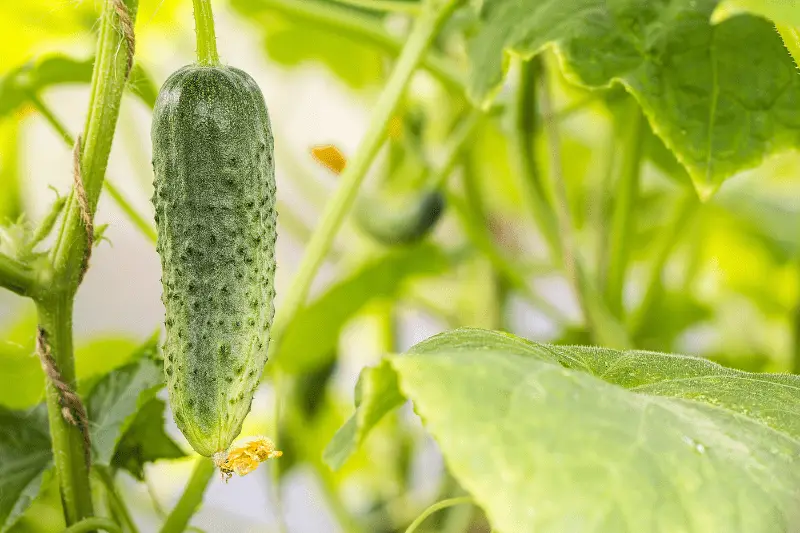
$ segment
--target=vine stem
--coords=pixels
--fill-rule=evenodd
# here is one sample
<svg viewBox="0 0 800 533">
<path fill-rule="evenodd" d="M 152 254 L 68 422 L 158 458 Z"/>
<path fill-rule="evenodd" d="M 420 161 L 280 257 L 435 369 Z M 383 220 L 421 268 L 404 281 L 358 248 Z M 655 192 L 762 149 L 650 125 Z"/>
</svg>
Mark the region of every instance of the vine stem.
<svg viewBox="0 0 800 533">
<path fill-rule="evenodd" d="M 635 219 L 636 202 L 638 195 L 640 173 L 646 128 L 646 123 L 637 101 L 631 97 L 627 116 L 624 125 L 625 137 L 620 171 L 614 195 L 614 209 L 611 222 L 606 289 L 606 299 L 611 313 L 618 317 L 623 316 L 624 305 L 623 301 L 625 276 L 628 266 L 630 243 L 632 238 Z"/>
<path fill-rule="evenodd" d="M 652 263 L 643 299 L 636 313 L 632 315 L 630 330 L 634 335 L 640 334 L 645 321 L 659 298 L 663 289 L 662 277 L 664 268 L 671 253 L 699 206 L 699 201 L 693 188 L 681 198 L 676 206 L 674 215 L 667 231 L 663 232 L 660 240 L 657 244 L 655 259 Z"/>
<path fill-rule="evenodd" d="M 518 72 L 519 76 L 512 109 L 513 133 L 509 142 L 512 159 L 512 164 L 518 176 L 518 180 L 527 198 L 531 213 L 547 244 L 553 261 L 557 263 L 561 263 L 562 255 L 555 214 L 546 194 L 536 160 L 534 148 L 535 137 L 539 122 L 536 98 L 536 89 L 537 79 L 541 71 L 541 62 L 538 57 L 526 61 L 520 60 Z"/>
<path fill-rule="evenodd" d="M 335 236 L 354 201 L 363 180 L 383 141 L 389 120 L 395 113 L 403 93 L 413 74 L 434 37 L 457 5 L 458 0 L 429 0 L 420 16 L 416 20 L 412 31 L 388 81 L 376 104 L 364 138 L 355 155 L 342 172 L 340 183 L 332 198 L 325 208 L 318 226 L 311 238 L 309 245 L 286 297 L 275 316 L 269 350 L 270 355 L 277 353 L 287 327 L 304 303 L 316 274 L 333 242 Z"/>
<path fill-rule="evenodd" d="M 91 517 L 82 520 L 63 530 L 63 533 L 85 533 L 92 532 L 96 530 L 103 530 L 109 533 L 122 533 L 122 529 L 115 523 L 109 519 L 100 517 Z"/>
<path fill-rule="evenodd" d="M 191 518 L 201 504 L 205 491 L 215 471 L 214 461 L 206 457 L 199 457 L 196 462 L 189 480 L 178 502 L 168 516 L 159 533 L 182 533 L 186 528 Z"/>
<path fill-rule="evenodd" d="M 133 206 L 107 176 L 103 184 L 110 197 L 125 214 L 145 238 L 152 243 L 156 243 L 156 233 L 155 229 Z M 47 104 L 40 99 L 37 95 L 30 93 L 28 97 L 34 106 L 53 128 L 70 148 L 74 145 L 75 139 L 60 119 L 54 113 Z"/>
<path fill-rule="evenodd" d="M 440 510 L 462 504 L 475 504 L 475 500 L 469 496 L 464 496 L 443 500 L 430 506 L 417 517 L 409 526 L 405 531 L 405 533 L 414 533 L 424 521 L 431 515 Z"/>
<path fill-rule="evenodd" d="M 123 37 L 120 33 L 121 23 L 117 8 L 127 10 L 131 24 L 135 19 L 138 4 L 137 0 L 125 0 L 124 4 L 117 4 L 118 0 L 107 0 L 104 5 L 92 77 L 90 102 L 80 156 L 80 171 L 90 217 L 95 211 L 107 166 L 122 95 L 127 78 L 132 50 L 128 48 L 133 36 Z M 75 381 L 72 329 L 73 300 L 82 275 L 87 236 L 77 195 L 74 188 L 69 197 L 59 233 L 48 257 L 53 266 L 48 282 L 35 297 L 39 320 L 39 326 L 46 336 L 52 358 L 64 381 L 74 389 Z M 93 509 L 84 442 L 81 429 L 71 424 L 63 418 L 59 392 L 48 379 L 46 389 L 46 399 L 54 459 L 58 479 L 66 525 L 70 526 L 93 515 Z"/>
<path fill-rule="evenodd" d="M 115 484 L 113 476 L 108 467 L 101 465 L 93 465 L 93 471 L 104 487 L 110 503 L 120 517 L 123 524 L 128 533 L 138 533 L 138 529 L 125 502 L 120 496 Z"/>
<path fill-rule="evenodd" d="M 36 273 L 30 266 L 21 262 L 0 252 L 0 286 L 1 286 L 21 296 L 29 296 L 34 293 L 36 285 Z"/>
<path fill-rule="evenodd" d="M 415 15 L 419 14 L 420 10 L 419 3 L 415 2 L 388 0 L 333 0 L 336 2 L 343 5 L 370 10 L 393 13 L 399 13 Z"/>
<path fill-rule="evenodd" d="M 398 54 L 404 49 L 406 40 L 395 38 L 369 18 L 349 9 L 316 0 L 261 0 L 260 4 L 273 13 L 279 13 L 305 23 L 314 24 L 352 37 L 362 43 L 369 43 L 389 53 Z M 420 67 L 427 71 L 449 89 L 462 93 L 465 91 L 465 82 L 447 58 L 429 50 L 420 60 Z"/>
<path fill-rule="evenodd" d="M 578 254 L 570 211 L 565 179 L 563 173 L 558 125 L 553 116 L 549 84 L 546 76 L 542 76 L 540 102 L 542 113 L 545 117 L 544 126 L 550 160 L 550 168 L 556 200 L 556 214 L 563 252 L 564 262 L 568 277 L 576 293 L 588 328 L 599 343 L 605 346 L 617 348 L 631 348 L 632 344 L 623 326 L 609 313 L 599 292 L 593 285 Z"/>
<path fill-rule="evenodd" d="M 193 0 L 193 7 L 197 47 L 197 57 L 199 65 L 208 66 L 215 66 L 220 63 L 216 41 L 215 30 L 211 5 L 211 0 Z"/>
</svg>

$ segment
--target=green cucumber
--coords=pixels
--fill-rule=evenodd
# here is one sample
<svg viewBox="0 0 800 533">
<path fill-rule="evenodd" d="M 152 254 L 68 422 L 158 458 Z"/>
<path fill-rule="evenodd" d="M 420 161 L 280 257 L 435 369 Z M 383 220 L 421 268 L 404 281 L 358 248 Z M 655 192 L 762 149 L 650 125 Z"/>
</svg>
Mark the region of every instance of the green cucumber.
<svg viewBox="0 0 800 533">
<path fill-rule="evenodd" d="M 434 228 L 442 213 L 446 203 L 442 194 L 437 188 L 425 187 L 420 190 L 388 193 L 383 191 L 376 194 L 360 196 L 356 204 L 355 215 L 358 226 L 378 242 L 387 246 L 411 244 L 420 241 Z"/>
<path fill-rule="evenodd" d="M 209 457 L 224 453 L 240 432 L 266 361 L 269 333 L 273 317 L 276 225 L 273 135 L 264 99 L 254 79 L 234 67 L 189 65 L 172 74 L 161 89 L 154 109 L 152 131 L 155 189 L 153 198 L 158 235 L 157 249 L 161 258 L 166 331 L 164 350 L 165 371 L 171 407 L 178 426 L 196 452 Z"/>
</svg>

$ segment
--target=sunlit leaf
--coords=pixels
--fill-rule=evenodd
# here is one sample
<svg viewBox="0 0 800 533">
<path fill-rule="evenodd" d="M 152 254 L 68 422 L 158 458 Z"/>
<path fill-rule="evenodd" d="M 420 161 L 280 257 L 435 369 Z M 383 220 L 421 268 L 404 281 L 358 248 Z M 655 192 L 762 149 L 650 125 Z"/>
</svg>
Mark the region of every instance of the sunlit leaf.
<svg viewBox="0 0 800 533">
<path fill-rule="evenodd" d="M 699 358 L 640 351 L 620 351 L 589 347 L 540 345 L 497 332 L 478 330 L 458 330 L 431 338 L 404 355 L 391 357 L 378 367 L 383 377 L 361 395 L 358 410 L 370 409 L 372 414 L 366 419 L 357 415 L 341 430 L 357 439 L 384 412 L 410 399 L 428 431 L 436 438 L 451 472 L 485 510 L 494 528 L 508 533 L 582 531 L 686 531 L 767 532 L 787 531 L 800 517 L 796 502 L 800 494 L 800 471 L 795 467 L 800 453 L 800 376 L 746 373 L 729 369 Z M 331 446 L 342 448 L 353 444 L 341 436 Z"/>
<path fill-rule="evenodd" d="M 766 155 L 792 148 L 800 144 L 800 77 L 773 26 L 764 19 L 750 15 L 734 16 L 714 25 L 709 22 L 717 0 L 667 0 L 660 2 L 585 0 L 522 0 L 490 0 L 482 3 L 482 27 L 470 45 L 472 68 L 470 95 L 485 104 L 502 81 L 505 51 L 529 57 L 554 44 L 565 68 L 575 82 L 591 87 L 604 87 L 613 82 L 621 82 L 636 96 L 653 128 L 689 172 L 700 194 L 708 196 L 729 176 L 741 170 L 758 165 Z"/>
</svg>

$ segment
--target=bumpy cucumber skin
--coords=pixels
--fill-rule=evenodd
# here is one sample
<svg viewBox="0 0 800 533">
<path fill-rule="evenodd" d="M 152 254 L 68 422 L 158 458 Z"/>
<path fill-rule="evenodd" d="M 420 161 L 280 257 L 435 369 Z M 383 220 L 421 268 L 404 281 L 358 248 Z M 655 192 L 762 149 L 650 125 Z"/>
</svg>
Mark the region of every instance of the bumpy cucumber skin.
<svg viewBox="0 0 800 533">
<path fill-rule="evenodd" d="M 379 194 L 359 198 L 355 211 L 356 219 L 360 227 L 374 239 L 385 246 L 407 245 L 421 241 L 434 228 L 444 209 L 445 203 L 442 193 L 434 188 L 391 196 Z"/>
<path fill-rule="evenodd" d="M 276 227 L 274 160 L 274 142 L 265 102 L 258 86 L 248 74 L 232 67 L 188 65 L 172 74 L 161 89 L 154 109 L 152 131 L 155 188 L 153 197 L 162 269 L 163 302 L 166 308 L 164 355 L 166 380 L 175 421 L 193 448 L 206 457 L 226 450 L 239 433 L 267 359 L 269 332 L 273 316 Z"/>
</svg>

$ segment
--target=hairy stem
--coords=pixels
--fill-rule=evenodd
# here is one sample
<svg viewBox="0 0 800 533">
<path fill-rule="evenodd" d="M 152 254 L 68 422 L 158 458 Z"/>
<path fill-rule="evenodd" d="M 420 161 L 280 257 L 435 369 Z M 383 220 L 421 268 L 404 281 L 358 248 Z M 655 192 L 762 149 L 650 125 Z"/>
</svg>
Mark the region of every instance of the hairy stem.
<svg viewBox="0 0 800 533">
<path fill-rule="evenodd" d="M 65 529 L 64 529 L 62 533 L 86 533 L 98 530 L 103 530 L 109 533 L 123 533 L 119 526 L 109 519 L 100 517 L 92 517 L 80 521 Z"/>
<path fill-rule="evenodd" d="M 557 263 L 561 263 L 561 252 L 555 215 L 546 194 L 536 160 L 534 148 L 535 135 L 539 122 L 536 97 L 537 78 L 540 71 L 540 60 L 536 58 L 526 61 L 519 61 L 519 77 L 512 109 L 513 125 L 513 133 L 510 139 L 510 148 L 513 167 L 518 176 L 518 180 L 526 196 L 532 215 L 548 246 L 551 257 Z"/>
<path fill-rule="evenodd" d="M 91 214 L 95 211 L 106 171 L 127 73 L 127 55 L 126 42 L 119 33 L 119 23 L 112 0 L 107 0 L 104 7 L 92 80 L 89 111 L 82 139 L 81 168 L 83 182 Z M 77 290 L 86 243 L 86 236 L 77 198 L 73 191 L 68 200 L 65 218 L 59 235 L 50 255 L 56 275 L 57 282 L 69 287 L 72 292 Z M 137 0 L 126 0 L 125 3 L 132 20 L 134 21 L 138 4 Z"/>
<path fill-rule="evenodd" d="M 152 243 L 156 243 L 156 231 L 152 224 L 139 213 L 107 176 L 103 184 L 110 197 L 127 216 L 134 225 L 142 234 L 146 238 Z M 56 116 L 50 107 L 35 94 L 28 94 L 29 98 L 36 108 L 70 148 L 74 145 L 75 140 L 61 120 Z"/>
<path fill-rule="evenodd" d="M 399 39 L 389 34 L 370 18 L 348 9 L 318 0 L 261 0 L 259 4 L 272 13 L 279 13 L 301 22 L 317 25 L 350 37 L 362 44 L 370 44 L 392 54 L 398 54 L 404 47 L 407 39 Z M 462 93 L 464 92 L 464 81 L 447 59 L 428 50 L 420 61 L 420 67 L 427 71 L 449 89 Z"/>
<path fill-rule="evenodd" d="M 92 78 L 90 103 L 80 157 L 80 168 L 90 216 L 94 213 L 102 186 L 129 66 L 128 41 L 120 34 L 122 25 L 112 0 L 106 0 L 103 11 Z M 78 200 L 74 188 L 69 198 L 59 234 L 49 256 L 53 269 L 51 280 L 36 299 L 40 327 L 43 331 L 52 357 L 64 381 L 75 388 L 75 380 L 72 331 L 73 299 L 81 279 L 87 238 Z M 69 423 L 63 418 L 58 391 L 48 379 L 46 397 L 54 459 L 66 523 L 69 526 L 93 514 L 90 483 L 85 459 L 87 453 L 80 428 Z M 125 6 L 131 21 L 135 21 L 138 0 L 125 0 Z"/>
<path fill-rule="evenodd" d="M 0 286 L 22 296 L 32 296 L 36 288 L 36 272 L 28 265 L 10 257 L 4 254 L 0 253 Z"/>
<path fill-rule="evenodd" d="M 625 135 L 620 173 L 618 177 L 614 197 L 614 208 L 612 216 L 608 258 L 606 297 L 610 311 L 617 317 L 623 316 L 624 283 L 628 265 L 630 242 L 633 236 L 633 227 L 635 223 L 635 213 L 639 187 L 639 181 L 646 127 L 646 122 L 637 102 L 630 97 L 630 107 L 624 123 Z"/>
<path fill-rule="evenodd" d="M 618 348 L 630 348 L 632 344 L 625 330 L 608 311 L 599 292 L 591 282 L 578 253 L 570 211 L 565 179 L 563 174 L 560 139 L 558 126 L 554 118 L 545 119 L 544 127 L 550 160 L 550 169 L 556 200 L 556 213 L 564 260 L 567 275 L 575 290 L 588 328 L 601 345 Z M 540 101 L 542 113 L 545 117 L 553 117 L 549 86 L 546 77 L 542 76 Z"/>
<path fill-rule="evenodd" d="M 88 470 L 85 459 L 84 441 L 81 429 L 63 418 L 59 390 L 47 379 L 46 388 L 46 399 L 54 459 L 62 501 L 66 524 L 70 525 L 93 515 L 93 510 Z M 75 390 L 76 385 L 74 364 L 72 330 L 72 312 L 73 302 L 71 293 L 62 291 L 45 294 L 37 303 L 39 326 L 44 332 L 52 356 L 63 379 Z"/>
<path fill-rule="evenodd" d="M 349 162 L 341 176 L 341 183 L 325 208 L 320 221 L 309 243 L 307 250 L 292 284 L 282 305 L 275 314 L 269 351 L 273 355 L 277 352 L 288 325 L 304 303 L 314 278 L 359 190 L 361 184 L 384 139 L 388 122 L 395 113 L 402 95 L 416 68 L 432 40 L 457 4 L 457 0 L 441 0 L 426 3 L 426 8 L 416 21 L 412 31 L 389 79 L 375 106 L 368 128 L 354 158 Z"/>
<path fill-rule="evenodd" d="M 206 457 L 198 458 L 186 487 L 178 502 L 168 516 L 160 531 L 162 533 L 182 533 L 186 528 L 191 518 L 200 506 L 206 489 L 215 471 L 215 467 L 212 460 Z"/>
<path fill-rule="evenodd" d="M 197 57 L 199 65 L 208 66 L 214 66 L 219 64 L 219 56 L 217 50 L 215 30 L 211 5 L 211 0 L 193 0 L 193 7 L 197 47 Z"/>
<path fill-rule="evenodd" d="M 456 505 L 465 504 L 474 504 L 475 500 L 469 496 L 465 496 L 444 500 L 436 503 L 430 506 L 413 521 L 405 531 L 405 533 L 414 533 L 419 527 L 429 516 L 442 509 L 448 508 Z"/>
</svg>

